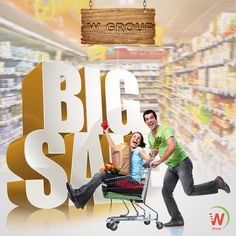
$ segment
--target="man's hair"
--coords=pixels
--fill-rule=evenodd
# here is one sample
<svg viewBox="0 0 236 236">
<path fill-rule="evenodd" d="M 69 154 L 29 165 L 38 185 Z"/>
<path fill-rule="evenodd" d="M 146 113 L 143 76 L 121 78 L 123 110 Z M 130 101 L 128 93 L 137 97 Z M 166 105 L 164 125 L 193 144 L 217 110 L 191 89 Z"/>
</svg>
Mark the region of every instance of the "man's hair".
<svg viewBox="0 0 236 236">
<path fill-rule="evenodd" d="M 145 123 L 145 115 L 152 113 L 156 120 L 157 120 L 157 116 L 155 111 L 153 110 L 145 110 L 143 114 L 143 119 Z"/>
</svg>

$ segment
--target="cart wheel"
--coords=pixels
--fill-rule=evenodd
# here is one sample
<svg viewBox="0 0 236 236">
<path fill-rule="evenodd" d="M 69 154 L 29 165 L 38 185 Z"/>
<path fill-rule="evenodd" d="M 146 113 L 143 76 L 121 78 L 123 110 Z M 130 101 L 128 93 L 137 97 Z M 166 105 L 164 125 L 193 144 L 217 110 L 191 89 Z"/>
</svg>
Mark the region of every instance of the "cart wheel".
<svg viewBox="0 0 236 236">
<path fill-rule="evenodd" d="M 118 224 L 116 223 L 111 223 L 109 229 L 113 231 L 117 230 L 118 226 Z"/>
<path fill-rule="evenodd" d="M 109 230 L 110 229 L 110 225 L 113 223 L 108 222 L 107 224 L 106 222 L 106 226 Z"/>
<path fill-rule="evenodd" d="M 159 221 L 157 223 L 156 221 L 156 226 L 158 229 L 162 229 L 163 227 L 163 223 Z"/>
<path fill-rule="evenodd" d="M 145 226 L 146 225 L 148 225 L 152 222 L 150 221 L 144 221 Z"/>
</svg>

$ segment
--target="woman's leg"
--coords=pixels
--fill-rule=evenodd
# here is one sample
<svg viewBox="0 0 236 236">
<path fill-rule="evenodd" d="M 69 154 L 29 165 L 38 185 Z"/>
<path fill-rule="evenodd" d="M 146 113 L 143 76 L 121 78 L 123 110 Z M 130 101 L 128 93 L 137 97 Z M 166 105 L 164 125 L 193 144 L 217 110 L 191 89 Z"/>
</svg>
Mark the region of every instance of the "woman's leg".
<svg viewBox="0 0 236 236">
<path fill-rule="evenodd" d="M 100 173 L 96 173 L 88 183 L 84 185 L 77 189 L 68 189 L 68 191 L 71 195 L 72 192 L 72 196 L 71 198 L 74 202 L 77 208 L 84 208 L 84 207 L 99 185 L 102 183 L 106 176 L 106 173 L 102 172 L 98 172 Z"/>
</svg>

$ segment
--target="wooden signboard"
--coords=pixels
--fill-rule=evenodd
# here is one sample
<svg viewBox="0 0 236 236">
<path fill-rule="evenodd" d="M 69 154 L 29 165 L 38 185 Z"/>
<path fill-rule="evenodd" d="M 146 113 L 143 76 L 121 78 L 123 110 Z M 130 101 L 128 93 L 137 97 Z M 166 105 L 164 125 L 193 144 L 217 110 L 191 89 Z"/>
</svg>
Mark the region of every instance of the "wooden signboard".
<svg viewBox="0 0 236 236">
<path fill-rule="evenodd" d="M 82 44 L 155 44 L 154 36 L 155 38 L 155 9 L 146 9 L 146 10 L 139 8 L 123 8 L 119 9 L 81 9 L 82 22 L 81 31 L 82 36 L 81 41 Z"/>
</svg>

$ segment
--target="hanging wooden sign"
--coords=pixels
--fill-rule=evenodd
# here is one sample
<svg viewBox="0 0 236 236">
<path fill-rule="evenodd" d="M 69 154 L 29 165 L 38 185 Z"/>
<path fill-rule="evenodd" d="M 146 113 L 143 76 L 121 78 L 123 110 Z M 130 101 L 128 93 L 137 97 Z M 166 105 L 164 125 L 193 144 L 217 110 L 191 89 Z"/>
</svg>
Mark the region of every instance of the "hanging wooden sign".
<svg viewBox="0 0 236 236">
<path fill-rule="evenodd" d="M 82 36 L 81 41 L 82 44 L 150 44 L 155 44 L 155 9 L 148 9 L 134 8 L 123 8 L 119 9 L 81 9 L 82 22 L 81 31 Z"/>
</svg>

